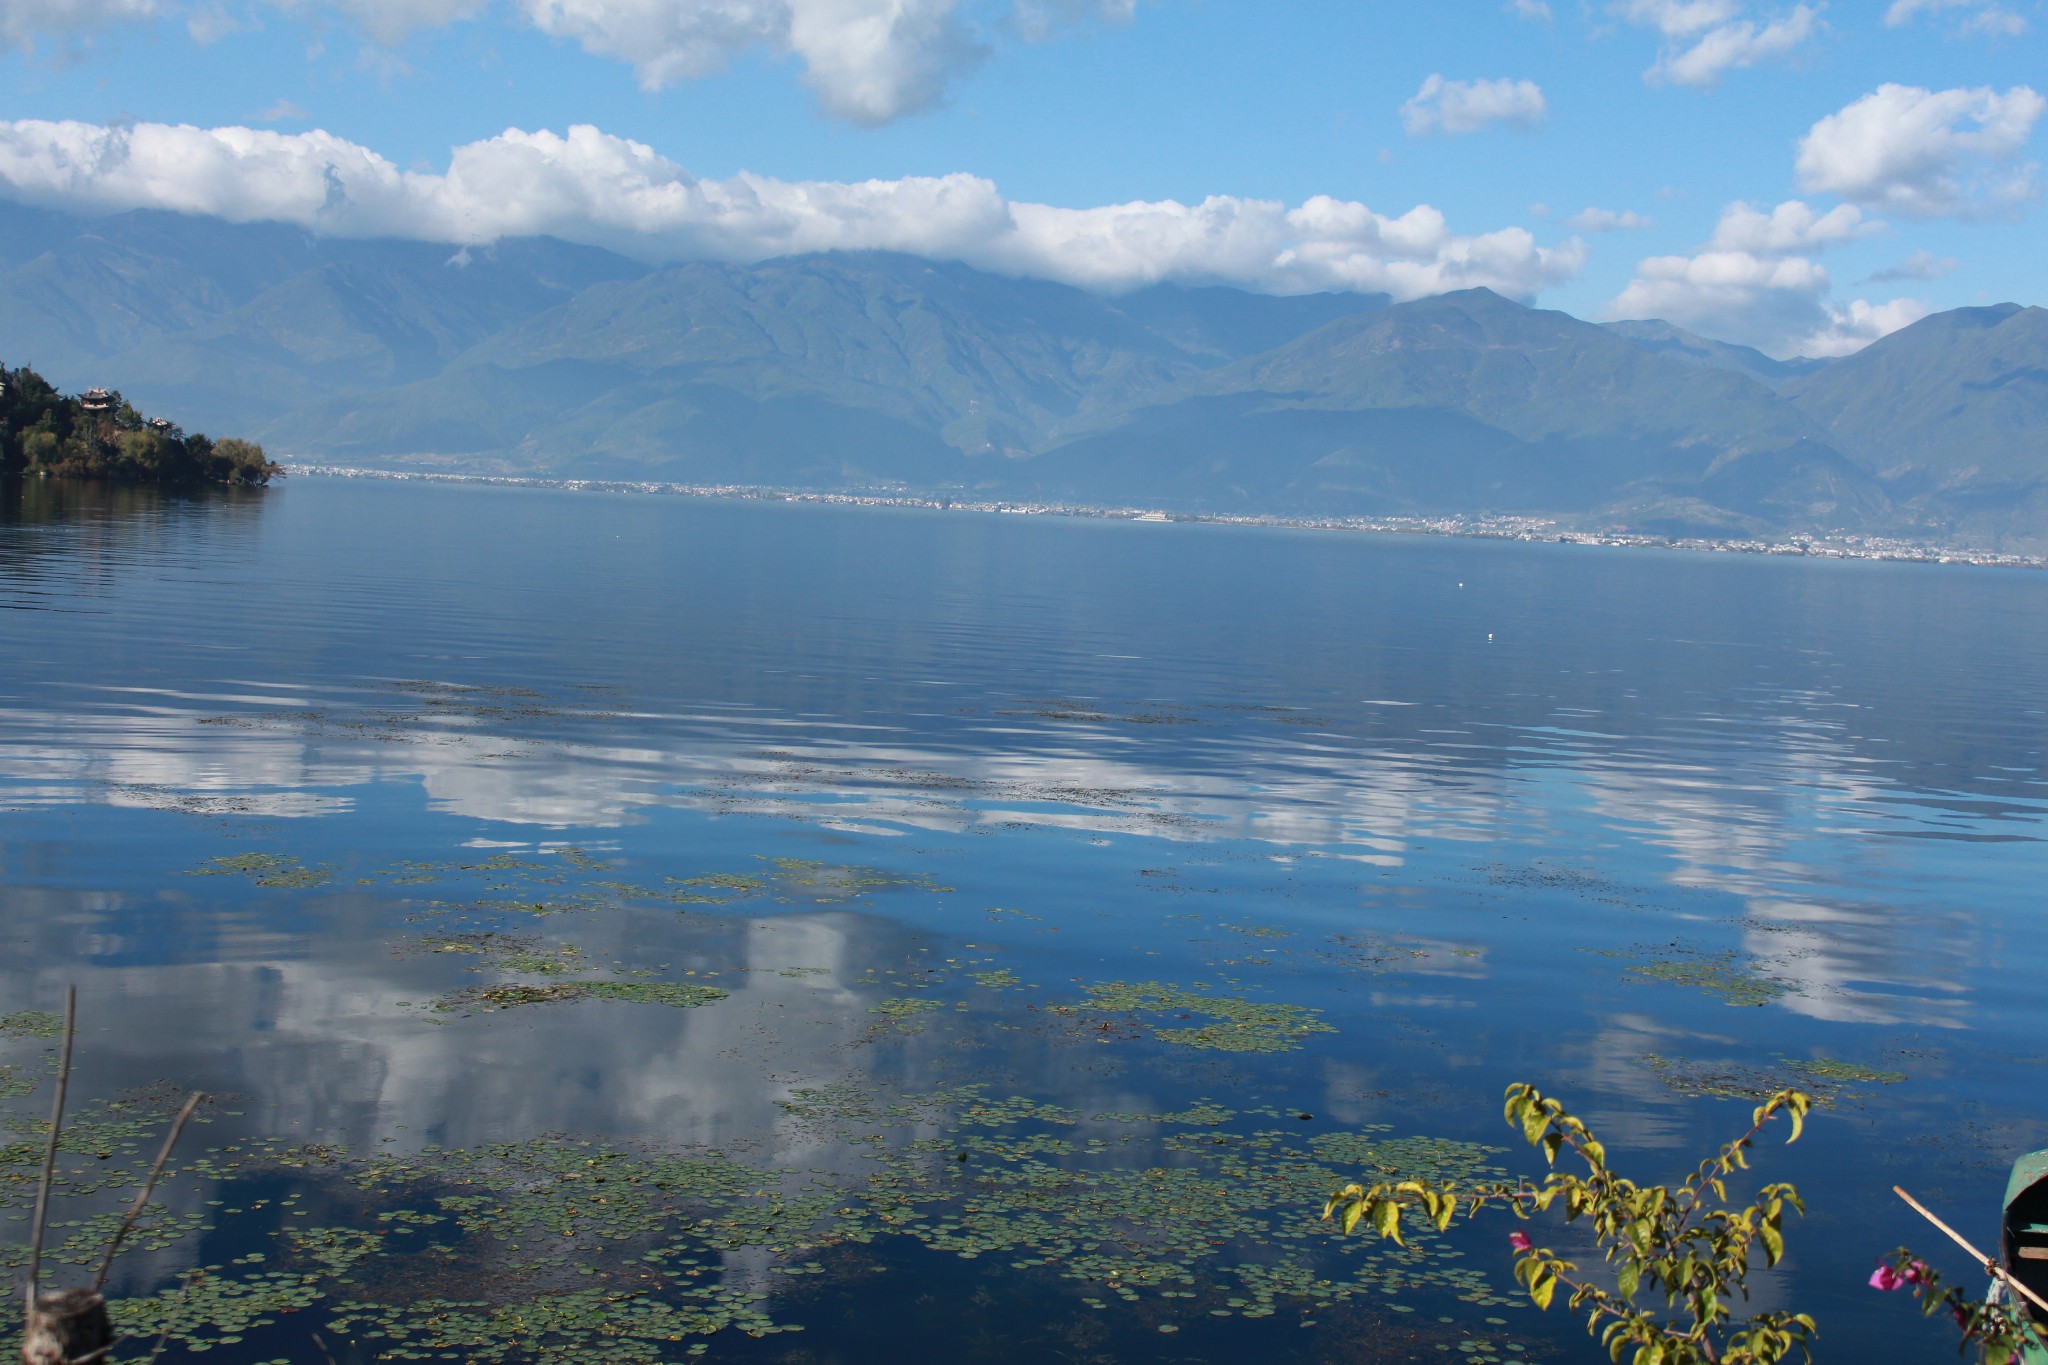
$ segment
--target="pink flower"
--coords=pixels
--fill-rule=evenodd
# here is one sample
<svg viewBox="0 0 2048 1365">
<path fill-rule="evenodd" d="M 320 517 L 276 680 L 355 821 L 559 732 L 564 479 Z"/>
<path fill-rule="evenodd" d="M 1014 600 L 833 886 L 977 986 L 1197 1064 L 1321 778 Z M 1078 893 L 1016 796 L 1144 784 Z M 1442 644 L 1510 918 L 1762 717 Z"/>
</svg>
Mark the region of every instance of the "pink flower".
<svg viewBox="0 0 2048 1365">
<path fill-rule="evenodd" d="M 1873 1272 L 1868 1282 L 1870 1287 L 1887 1292 L 1894 1291 L 1902 1287 L 1907 1281 L 1890 1265 L 1883 1265 Z"/>
<path fill-rule="evenodd" d="M 1923 1263 L 1916 1260 L 1909 1263 L 1901 1274 L 1905 1283 L 1918 1285 L 1923 1282 L 1927 1269 Z"/>
<path fill-rule="evenodd" d="M 1527 1252 L 1531 1250 L 1532 1244 L 1531 1240 L 1527 1234 L 1518 1230 L 1509 1235 L 1509 1241 L 1512 1248 L 1518 1252 Z"/>
<path fill-rule="evenodd" d="M 1969 1322 L 1968 1315 L 1961 1306 L 1954 1306 L 1951 1311 L 1951 1315 L 1958 1327 L 1967 1329 Z"/>
</svg>

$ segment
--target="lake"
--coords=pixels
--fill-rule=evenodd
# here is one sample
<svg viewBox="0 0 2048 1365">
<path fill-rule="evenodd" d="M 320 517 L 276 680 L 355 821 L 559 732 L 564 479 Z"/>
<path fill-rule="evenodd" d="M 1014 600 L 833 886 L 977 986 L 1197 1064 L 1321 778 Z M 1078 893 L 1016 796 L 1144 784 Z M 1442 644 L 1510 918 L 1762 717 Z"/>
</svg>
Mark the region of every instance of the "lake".
<svg viewBox="0 0 2048 1365">
<path fill-rule="evenodd" d="M 64 986 L 81 1002 L 55 1277 L 81 1279 L 185 1088 L 213 1095 L 111 1289 L 130 1328 L 216 1362 L 469 1361 L 1467 1361 L 1595 1359 L 1579 1325 L 1519 1297 L 1500 1215 L 1401 1251 L 1316 1221 L 1335 1180 L 1542 1172 L 1499 1113 L 1503 1088 L 1523 1079 L 1565 1099 L 1638 1179 L 1677 1180 L 1781 1084 L 1825 1100 L 1797 1146 L 1763 1145 L 1759 1174 L 1799 1182 L 1811 1210 L 1753 1302 L 1815 1313 L 1822 1361 L 1954 1360 L 1953 1333 L 1863 1286 L 1876 1258 L 1908 1242 L 1955 1274 L 1969 1268 L 1889 1193 L 1900 1183 L 1988 1246 L 2012 1157 L 2047 1142 L 2047 575 L 2024 572 L 385 481 L 295 478 L 260 495 L 201 498 L 39 483 L 0 489 L 0 1085 L 8 1275 L 19 1276 Z M 1583 1253 L 1580 1233 L 1542 1223 L 1540 1241 Z"/>
</svg>

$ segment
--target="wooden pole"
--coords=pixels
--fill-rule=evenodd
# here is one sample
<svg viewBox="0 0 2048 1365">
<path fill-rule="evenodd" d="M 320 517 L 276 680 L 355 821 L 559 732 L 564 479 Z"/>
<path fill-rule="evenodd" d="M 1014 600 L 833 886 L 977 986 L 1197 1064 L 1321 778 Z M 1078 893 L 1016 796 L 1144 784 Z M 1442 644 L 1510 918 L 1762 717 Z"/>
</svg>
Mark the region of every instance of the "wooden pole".
<svg viewBox="0 0 2048 1365">
<path fill-rule="evenodd" d="M 76 1006 L 76 985 L 67 988 L 59 1072 L 34 1210 L 28 1261 L 27 1307 L 30 1314 L 34 1312 L 38 1290 L 40 1265 L 49 1201 L 67 1094 L 75 1032 Z"/>
<path fill-rule="evenodd" d="M 63 1040 L 57 1084 L 35 1206 L 29 1252 L 24 1331 L 21 1353 L 23 1365 L 77 1365 L 105 1359 L 116 1343 L 103 1297 L 94 1289 L 66 1289 L 45 1294 L 39 1291 L 40 1262 L 72 1062 L 76 1021 L 76 987 L 67 987 Z"/>
<path fill-rule="evenodd" d="M 2022 1295 L 2044 1311 L 2048 1313 L 2048 1302 L 2026 1285 L 2013 1277 L 1993 1258 L 1986 1256 L 1966 1239 L 1923 1205 L 1901 1187 L 1894 1186 L 1894 1191 L 1900 1198 L 1979 1262 L 1988 1274 Z"/>
</svg>

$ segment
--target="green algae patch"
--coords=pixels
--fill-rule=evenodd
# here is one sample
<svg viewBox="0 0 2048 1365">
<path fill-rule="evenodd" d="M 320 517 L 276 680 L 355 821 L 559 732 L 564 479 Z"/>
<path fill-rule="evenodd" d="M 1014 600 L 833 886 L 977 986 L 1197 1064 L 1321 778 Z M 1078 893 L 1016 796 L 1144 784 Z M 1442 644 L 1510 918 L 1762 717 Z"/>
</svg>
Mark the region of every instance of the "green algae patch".
<svg viewBox="0 0 2048 1365">
<path fill-rule="evenodd" d="M 1210 1127 L 1227 1123 L 1236 1117 L 1237 1112 L 1208 1100 L 1198 1100 L 1183 1110 L 1157 1114 L 1114 1112 L 1097 1114 L 1094 1119 L 1099 1122 L 1133 1125 L 1146 1124 L 1194 1127 Z"/>
<path fill-rule="evenodd" d="M 513 983 L 463 989 L 438 998 L 431 1007 L 434 1012 L 491 1011 L 527 1006 L 590 1000 L 608 1000 L 692 1009 L 728 999 L 728 993 L 716 987 L 686 983 L 600 980 L 558 982 L 541 985 Z"/>
<path fill-rule="evenodd" d="M 881 1016 L 877 1028 L 886 1028 L 901 1033 L 917 1033 L 923 1030 L 924 1022 L 919 1016 L 941 1008 L 940 1002 L 929 998 L 909 997 L 889 997 L 868 1008 L 868 1013 Z"/>
<path fill-rule="evenodd" d="M 1709 952 L 1674 944 L 1651 948 L 1619 950 L 1581 949 L 1601 956 L 1639 960 L 1639 964 L 1625 969 L 1630 975 L 1691 988 L 1721 999 L 1724 1004 L 1735 1007 L 1762 1007 L 1798 990 L 1797 985 L 1762 973 L 1754 963 L 1735 951 Z"/>
<path fill-rule="evenodd" d="M 1652 1053 L 1641 1059 L 1672 1092 L 1690 1097 L 1737 1099 L 1757 1103 L 1785 1089 L 1798 1088 L 1811 1094 L 1818 1105 L 1831 1106 L 1855 1095 L 1855 1086 L 1868 1084 L 1891 1085 L 1907 1081 L 1906 1075 L 1828 1059 L 1807 1060 L 1780 1058 L 1777 1066 L 1752 1066 L 1734 1062 L 1675 1059 Z"/>
<path fill-rule="evenodd" d="M 1087 1000 L 1072 1006 L 1053 1006 L 1053 1013 L 1071 1015 L 1087 1011 L 1129 1016 L 1169 1014 L 1177 1019 L 1207 1018 L 1210 1022 L 1186 1027 L 1166 1027 L 1154 1022 L 1144 1025 L 1156 1039 L 1179 1046 L 1228 1052 L 1269 1053 L 1295 1050 L 1308 1035 L 1337 1031 L 1322 1020 L 1320 1011 L 1304 1006 L 1203 994 L 1160 982 L 1108 982 L 1086 987 Z"/>
<path fill-rule="evenodd" d="M 44 1011 L 22 1011 L 0 1016 L 0 1038 L 58 1039 L 63 1034 L 63 1019 L 61 1015 Z"/>
<path fill-rule="evenodd" d="M 1078 1297 L 1084 1311 L 1142 1302 L 1149 1328 L 1310 1313 L 1352 1301 L 1404 1307 L 1418 1295 L 1458 1298 L 1475 1312 L 1515 1308 L 1520 1297 L 1464 1263 L 1455 1238 L 1420 1232 L 1407 1247 L 1337 1236 L 1313 1214 L 1328 1191 L 1363 1168 L 1397 1178 L 1499 1180 L 1491 1148 L 1370 1128 L 1314 1135 L 1205 1100 L 1136 1119 L 1159 1132 L 1088 1137 L 1075 1109 L 978 1085 L 890 1096 L 841 1082 L 791 1093 L 784 1112 L 853 1157 L 843 1169 L 794 1171 L 719 1154 L 558 1136 L 404 1153 L 244 1140 L 174 1164 L 137 1242 L 193 1268 L 115 1304 L 121 1330 L 192 1354 L 227 1348 L 301 1358 L 315 1330 L 350 1358 L 450 1360 L 498 1365 L 661 1365 L 727 1348 L 725 1338 L 800 1332 L 814 1303 L 805 1285 L 859 1286 L 909 1253 L 995 1263 L 1014 1277 Z M 98 1178 L 103 1213 L 64 1223 L 54 1261 L 87 1265 L 148 1155 L 129 1138 L 161 1127 L 162 1096 L 114 1108 L 85 1104 L 78 1111 L 95 1141 L 124 1136 L 112 1160 L 70 1153 L 59 1181 L 67 1206 Z M 32 1181 L 0 1181 L 0 1209 L 18 1215 L 33 1197 Z M 233 1259 L 197 1259 L 222 1243 L 249 1249 Z M 19 1165 L 32 1173 L 39 1155 L 27 1141 Z"/>
<path fill-rule="evenodd" d="M 411 945 L 411 950 L 420 953 L 467 955 L 475 960 L 472 971 L 494 970 L 534 975 L 555 975 L 589 970 L 581 950 L 573 945 L 543 946 L 537 937 L 497 932 L 423 936 Z"/>
<path fill-rule="evenodd" d="M 1786 1066 L 1820 1080 L 1851 1084 L 1869 1084 L 1892 1085 L 1903 1083 L 1909 1079 L 1906 1073 L 1876 1069 L 1858 1064 L 1831 1059 L 1804 1059 L 1783 1059 Z"/>
<path fill-rule="evenodd" d="M 954 889 L 940 884 L 923 874 L 894 872 L 866 867 L 830 864 L 820 861 L 790 858 L 763 858 L 774 870 L 771 883 L 785 902 L 799 901 L 826 904 L 842 903 L 876 891 L 912 890 L 930 893 L 944 893 Z"/>
<path fill-rule="evenodd" d="M 295 857 L 263 853 L 250 853 L 210 859 L 199 867 L 187 871 L 186 875 L 203 876 L 244 876 L 258 886 L 292 889 L 314 889 L 328 884 L 332 879 L 332 869 L 324 865 L 313 867 L 302 866 Z"/>
</svg>

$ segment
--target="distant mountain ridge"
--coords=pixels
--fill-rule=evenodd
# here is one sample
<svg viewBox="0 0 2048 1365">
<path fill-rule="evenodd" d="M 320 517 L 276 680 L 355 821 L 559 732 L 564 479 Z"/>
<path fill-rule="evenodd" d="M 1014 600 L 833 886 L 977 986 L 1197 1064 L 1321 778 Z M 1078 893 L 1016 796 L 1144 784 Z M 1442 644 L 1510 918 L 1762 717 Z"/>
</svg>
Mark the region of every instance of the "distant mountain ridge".
<svg viewBox="0 0 2048 1365">
<path fill-rule="evenodd" d="M 551 239 L 509 240 L 484 249 L 316 238 L 292 228 L 138 212 L 87 221 L 0 202 L 0 359 L 35 365 L 64 386 L 109 385 L 210 428 L 249 430 L 284 456 L 352 464 L 814 488 L 889 487 L 944 494 L 1293 514 L 1529 514 L 1573 523 L 1703 535 L 1860 530 L 2048 549 L 2048 310 L 2010 305 L 1937 314 L 1840 361 L 1782 361 L 1653 320 L 1597 325 L 1474 290 L 1398 304 L 1378 295 L 1275 296 L 1165 285 L 1114 297 L 907 256 L 861 253 L 656 267 Z"/>
</svg>

